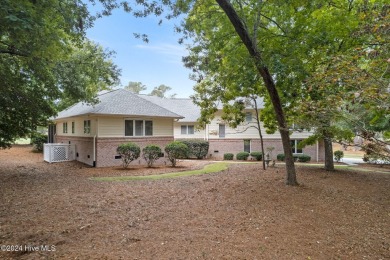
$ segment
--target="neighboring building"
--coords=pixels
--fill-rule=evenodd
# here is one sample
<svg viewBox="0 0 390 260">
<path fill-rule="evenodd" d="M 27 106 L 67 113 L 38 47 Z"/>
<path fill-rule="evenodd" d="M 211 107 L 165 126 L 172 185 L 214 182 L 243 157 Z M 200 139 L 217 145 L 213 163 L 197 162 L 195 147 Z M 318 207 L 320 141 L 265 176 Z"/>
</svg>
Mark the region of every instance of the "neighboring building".
<svg viewBox="0 0 390 260">
<path fill-rule="evenodd" d="M 231 128 L 227 123 L 222 120 L 222 105 L 218 106 L 218 112 L 216 112 L 215 117 L 202 131 L 198 129 L 197 119 L 200 117 L 200 108 L 194 104 L 191 99 L 175 99 L 161 98 L 154 96 L 138 95 L 148 100 L 184 117 L 174 122 L 174 137 L 176 140 L 185 139 L 203 139 L 209 141 L 209 158 L 219 159 L 223 159 L 224 153 L 232 153 L 235 155 L 239 152 L 245 151 L 250 152 L 257 151 L 261 151 L 260 137 L 257 129 L 252 126 L 256 126 L 255 111 L 250 105 L 245 109 L 246 117 L 245 121 L 238 128 Z M 308 137 L 313 133 L 306 131 L 295 131 L 290 137 L 295 154 L 303 153 L 311 156 L 312 161 L 319 161 L 324 159 L 324 147 L 322 142 L 318 142 L 317 144 L 300 149 L 296 147 L 300 141 Z M 265 148 L 270 147 L 276 148 L 272 152 L 273 159 L 276 159 L 276 155 L 280 153 L 284 153 L 279 132 L 272 134 L 267 134 L 262 123 L 261 126 L 265 153 L 267 153 Z M 258 99 L 258 103 L 260 110 L 263 106 L 262 101 Z"/>
<path fill-rule="evenodd" d="M 142 148 L 148 144 L 157 144 L 163 148 L 166 144 L 174 140 L 187 139 L 199 139 L 208 140 L 210 144 L 209 158 L 222 159 L 224 153 L 236 153 L 244 151 L 261 151 L 258 130 L 250 126 L 255 124 L 255 114 L 254 109 L 248 108 L 246 112 L 246 122 L 235 129 L 230 128 L 221 118 L 222 112 L 218 111 L 211 123 L 202 130 L 197 129 L 197 120 L 200 115 L 200 109 L 189 99 L 176 99 L 160 98 L 155 96 L 137 95 L 123 89 L 118 89 L 99 95 L 99 103 L 93 106 L 79 103 L 61 112 L 54 120 L 56 127 L 55 143 L 72 143 L 76 145 L 76 159 L 90 165 L 101 167 L 120 165 L 121 162 L 116 152 L 118 145 L 125 142 L 135 142 Z M 274 159 L 278 153 L 283 153 L 281 139 L 279 133 L 271 134 L 266 134 L 263 127 L 262 131 L 265 147 L 274 147 L 272 154 Z M 304 153 L 310 155 L 313 161 L 323 160 L 323 144 L 321 143 L 301 149 L 294 148 L 294 153 Z M 296 143 L 310 136 L 310 132 L 296 132 L 291 135 L 292 142 Z M 137 163 L 145 163 L 141 159 Z M 160 164 L 165 160 L 159 160 Z"/>
</svg>

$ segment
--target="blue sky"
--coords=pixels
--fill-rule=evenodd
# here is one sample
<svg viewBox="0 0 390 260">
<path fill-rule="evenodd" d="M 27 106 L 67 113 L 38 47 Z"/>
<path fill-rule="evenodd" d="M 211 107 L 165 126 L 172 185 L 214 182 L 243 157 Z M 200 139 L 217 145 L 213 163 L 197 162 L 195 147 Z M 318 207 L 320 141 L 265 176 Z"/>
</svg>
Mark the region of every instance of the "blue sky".
<svg viewBox="0 0 390 260">
<path fill-rule="evenodd" d="M 174 21 L 163 21 L 162 25 L 158 25 L 158 18 L 152 16 L 145 18 L 135 18 L 131 15 L 121 10 L 115 10 L 111 16 L 101 18 L 95 21 L 94 27 L 87 30 L 87 37 L 92 40 L 107 48 L 116 52 L 113 62 L 122 70 L 121 85 L 125 86 L 130 81 L 141 82 L 149 88 L 142 93 L 150 93 L 154 87 L 164 84 L 173 88 L 167 95 L 176 93 L 178 97 L 189 97 L 193 92 L 192 86 L 196 83 L 189 79 L 190 70 L 186 69 L 181 61 L 182 56 L 186 56 L 187 52 L 184 45 L 177 44 L 180 35 L 174 32 Z M 140 39 L 135 39 L 132 33 L 146 33 L 149 37 L 149 43 L 145 43 Z"/>
</svg>

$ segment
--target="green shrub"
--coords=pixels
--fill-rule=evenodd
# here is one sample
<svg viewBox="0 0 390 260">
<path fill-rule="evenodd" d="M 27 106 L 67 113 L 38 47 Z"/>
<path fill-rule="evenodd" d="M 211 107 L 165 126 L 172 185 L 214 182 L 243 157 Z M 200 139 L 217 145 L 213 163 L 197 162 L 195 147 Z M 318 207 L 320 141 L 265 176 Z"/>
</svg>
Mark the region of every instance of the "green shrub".
<svg viewBox="0 0 390 260">
<path fill-rule="evenodd" d="M 147 163 L 148 167 L 152 167 L 155 161 L 159 159 L 162 152 L 161 148 L 159 146 L 155 145 L 147 145 L 146 147 L 142 149 L 143 157 Z"/>
<path fill-rule="evenodd" d="M 188 146 L 183 143 L 179 141 L 175 141 L 170 143 L 165 147 L 165 151 L 167 154 L 168 158 L 174 168 L 176 165 L 176 160 L 182 158 L 187 158 L 188 156 L 189 150 Z"/>
<path fill-rule="evenodd" d="M 284 161 L 285 159 L 285 155 L 283 154 L 277 154 L 277 160 L 280 161 Z"/>
<path fill-rule="evenodd" d="M 124 143 L 119 145 L 117 149 L 117 153 L 121 156 L 123 167 L 123 168 L 127 168 L 130 163 L 134 160 L 140 157 L 140 147 L 137 145 L 131 142 L 128 143 Z"/>
<path fill-rule="evenodd" d="M 337 162 L 341 162 L 340 161 L 344 156 L 344 152 L 340 150 L 338 150 L 334 152 L 334 158 Z"/>
<path fill-rule="evenodd" d="M 249 153 L 247 152 L 239 152 L 241 153 L 237 153 L 236 158 L 238 160 L 247 160 L 248 156 L 249 158 Z"/>
<path fill-rule="evenodd" d="M 44 143 L 48 142 L 47 141 L 48 136 L 37 132 L 35 134 L 34 132 L 31 138 L 31 142 L 33 145 L 35 151 L 42 152 L 44 147 Z"/>
<path fill-rule="evenodd" d="M 260 152 L 251 152 L 250 154 L 255 160 L 260 161 L 262 160 L 262 153 Z"/>
<path fill-rule="evenodd" d="M 232 153 L 225 153 L 224 156 L 224 160 L 233 160 L 234 156 L 234 154 Z"/>
<path fill-rule="evenodd" d="M 299 162 L 307 162 L 311 160 L 311 157 L 309 155 L 303 154 L 295 154 L 297 155 L 293 155 L 294 159 Z"/>
<path fill-rule="evenodd" d="M 189 157 L 192 156 L 196 157 L 198 159 L 202 159 L 206 157 L 208 153 L 209 149 L 209 142 L 204 140 L 190 139 L 188 140 L 177 140 L 187 145 L 189 149 L 188 155 Z"/>
<path fill-rule="evenodd" d="M 309 155 L 303 154 L 293 154 L 294 161 L 303 162 L 307 162 L 311 160 L 311 157 Z M 277 156 L 277 160 L 280 161 L 284 161 L 285 159 L 285 155 L 283 154 L 278 154 Z"/>
</svg>

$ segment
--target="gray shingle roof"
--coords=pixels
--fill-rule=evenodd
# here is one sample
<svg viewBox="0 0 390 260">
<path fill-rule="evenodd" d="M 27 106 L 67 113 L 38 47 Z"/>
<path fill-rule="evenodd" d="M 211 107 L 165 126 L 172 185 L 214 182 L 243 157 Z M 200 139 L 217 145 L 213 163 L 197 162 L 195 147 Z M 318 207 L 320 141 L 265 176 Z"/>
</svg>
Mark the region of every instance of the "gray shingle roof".
<svg viewBox="0 0 390 260">
<path fill-rule="evenodd" d="M 138 96 L 143 98 L 164 108 L 178 114 L 182 115 L 184 118 L 179 120 L 179 122 L 196 122 L 197 120 L 200 116 L 200 108 L 193 103 L 191 99 L 187 98 L 161 98 L 156 96 L 144 95 L 138 95 Z"/>
<path fill-rule="evenodd" d="M 167 109 L 137 95 L 123 89 L 119 89 L 111 91 L 98 95 L 99 103 L 91 105 L 80 102 L 65 110 L 60 112 L 54 120 L 71 117 L 89 114 L 104 115 L 119 115 L 140 116 L 163 117 L 175 118 L 179 119 L 184 117 L 183 116 Z"/>
<path fill-rule="evenodd" d="M 196 122 L 200 115 L 200 108 L 193 103 L 191 99 L 187 98 L 162 98 L 155 96 L 136 94 L 124 89 L 119 89 L 115 90 L 101 92 L 98 98 L 100 102 L 94 105 L 91 105 L 80 102 L 65 110 L 60 112 L 54 120 L 90 114 L 103 115 L 115 115 L 138 116 L 166 117 L 179 119 L 180 122 Z M 264 108 L 263 99 L 259 97 L 258 102 L 259 108 Z M 217 105 L 218 109 L 222 109 L 222 105 L 221 103 Z M 248 110 L 252 108 L 250 105 L 247 105 Z"/>
</svg>

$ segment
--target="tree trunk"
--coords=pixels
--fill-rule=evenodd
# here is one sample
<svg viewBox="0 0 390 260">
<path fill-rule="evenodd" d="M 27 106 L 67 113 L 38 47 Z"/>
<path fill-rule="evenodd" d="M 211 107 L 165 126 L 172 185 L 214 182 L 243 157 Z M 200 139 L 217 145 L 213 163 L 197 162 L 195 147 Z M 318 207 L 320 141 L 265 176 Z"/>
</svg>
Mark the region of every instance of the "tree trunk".
<svg viewBox="0 0 390 260">
<path fill-rule="evenodd" d="M 263 170 L 266 170 L 265 156 L 264 149 L 263 139 L 261 130 L 260 119 L 257 102 L 256 97 L 252 97 L 252 99 L 254 103 L 256 115 L 256 119 L 257 127 L 259 134 L 261 144 L 262 160 Z"/>
<path fill-rule="evenodd" d="M 333 155 L 332 138 L 327 136 L 324 136 L 325 160 L 325 170 L 329 171 L 333 171 L 335 170 L 334 166 Z"/>
<path fill-rule="evenodd" d="M 267 68 L 264 64 L 261 55 L 249 34 L 247 29 L 235 10 L 234 8 L 228 0 L 215 0 L 223 10 L 234 27 L 237 33 L 246 47 L 250 55 L 253 59 L 256 67 L 263 80 L 272 102 L 276 115 L 283 146 L 285 157 L 287 177 L 286 182 L 287 185 L 298 185 L 296 178 L 295 166 L 290 141 L 289 132 L 279 96 L 272 77 Z"/>
</svg>

